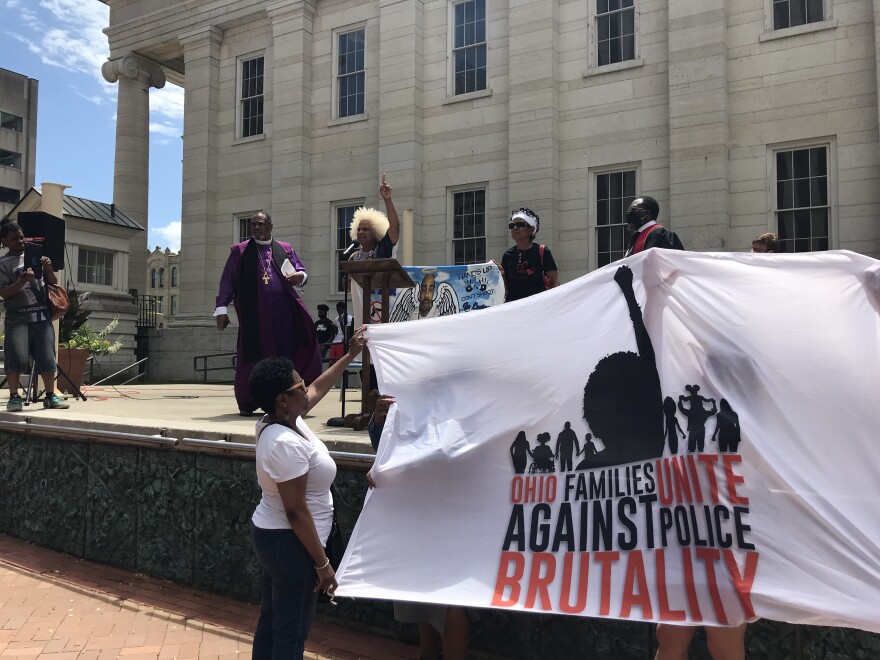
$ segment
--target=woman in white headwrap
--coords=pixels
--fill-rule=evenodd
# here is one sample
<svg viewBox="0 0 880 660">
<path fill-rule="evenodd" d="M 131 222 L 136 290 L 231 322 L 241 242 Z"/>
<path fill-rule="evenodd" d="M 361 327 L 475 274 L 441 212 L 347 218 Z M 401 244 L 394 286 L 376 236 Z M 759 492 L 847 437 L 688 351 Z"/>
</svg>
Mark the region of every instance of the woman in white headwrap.
<svg viewBox="0 0 880 660">
<path fill-rule="evenodd" d="M 502 255 L 501 265 L 506 287 L 506 301 L 520 300 L 558 285 L 558 270 L 550 250 L 545 246 L 534 243 L 535 236 L 539 229 L 539 216 L 527 208 L 521 208 L 512 212 L 508 227 L 515 244 Z"/>
</svg>

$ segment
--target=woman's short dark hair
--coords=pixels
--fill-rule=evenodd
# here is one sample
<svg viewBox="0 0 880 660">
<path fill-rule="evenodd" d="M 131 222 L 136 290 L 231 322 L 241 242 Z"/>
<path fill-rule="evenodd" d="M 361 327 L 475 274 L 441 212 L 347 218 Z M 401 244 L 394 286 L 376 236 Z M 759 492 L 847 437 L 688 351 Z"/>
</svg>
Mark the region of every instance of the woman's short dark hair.
<svg viewBox="0 0 880 660">
<path fill-rule="evenodd" d="M 655 198 L 648 196 L 642 196 L 642 205 L 649 213 L 650 219 L 656 221 L 659 216 L 660 212 L 660 208 L 659 204 Z"/>
<path fill-rule="evenodd" d="M 0 240 L 11 234 L 21 231 L 20 225 L 16 222 L 8 218 L 4 218 L 2 222 L 0 222 Z"/>
<path fill-rule="evenodd" d="M 276 397 L 294 384 L 294 365 L 292 361 L 283 357 L 265 358 L 257 363 L 252 370 L 249 380 L 249 392 L 255 403 L 267 413 L 274 413 Z"/>
</svg>

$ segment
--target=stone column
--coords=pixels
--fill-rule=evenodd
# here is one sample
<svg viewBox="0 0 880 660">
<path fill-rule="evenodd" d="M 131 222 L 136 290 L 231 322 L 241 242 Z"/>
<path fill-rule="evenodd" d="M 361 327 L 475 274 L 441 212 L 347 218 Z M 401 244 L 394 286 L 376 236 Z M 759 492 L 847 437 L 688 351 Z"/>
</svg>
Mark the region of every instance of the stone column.
<svg viewBox="0 0 880 660">
<path fill-rule="evenodd" d="M 670 2 L 668 16 L 670 156 L 670 210 L 661 210 L 661 222 L 672 226 L 681 236 L 686 249 L 724 249 L 729 228 L 728 163 L 729 130 L 728 125 L 728 96 L 725 0 L 702 0 L 702 2 Z"/>
<path fill-rule="evenodd" d="M 179 268 L 179 309 L 185 311 L 174 319 L 173 325 L 214 325 L 212 315 L 219 282 L 219 271 L 216 264 L 214 228 L 217 222 L 216 201 L 217 169 L 219 165 L 218 150 L 217 114 L 219 110 L 220 80 L 220 50 L 224 31 L 212 25 L 179 36 L 184 52 L 185 76 L 181 243 L 183 247 Z M 228 254 L 228 239 L 220 242 L 223 260 Z"/>
<path fill-rule="evenodd" d="M 550 246 L 560 267 L 564 272 L 564 246 L 559 243 L 556 223 L 559 175 L 558 170 L 558 66 L 559 54 L 558 3 L 554 0 L 511 0 L 509 5 L 509 97 L 508 195 L 509 209 L 527 205 L 541 217 L 541 227 L 536 241 Z"/>
<path fill-rule="evenodd" d="M 267 4 L 266 10 L 271 21 L 272 39 L 272 60 L 266 64 L 272 69 L 271 119 L 272 168 L 271 173 L 271 210 L 275 233 L 279 239 L 292 242 L 295 250 L 305 247 L 305 252 L 315 253 L 310 244 L 311 233 L 310 210 L 311 163 L 311 84 L 313 25 L 316 0 L 281 1 Z M 325 220 L 323 215 L 319 220 L 323 227 Z"/>
<path fill-rule="evenodd" d="M 398 259 L 412 258 L 414 246 L 417 254 L 424 254 L 423 234 L 421 212 L 423 145 L 423 112 L 422 89 L 424 0 L 380 0 L 379 31 L 379 68 L 378 88 L 379 96 L 378 131 L 379 159 L 378 168 L 368 186 L 368 204 L 375 200 L 376 207 L 384 211 L 384 204 L 378 194 L 379 174 L 386 171 L 388 182 L 392 185 L 395 205 L 401 220 L 401 242 L 398 248 Z M 405 209 L 410 209 L 408 217 Z"/>
<path fill-rule="evenodd" d="M 109 82 L 119 82 L 118 98 L 113 203 L 145 229 L 131 239 L 128 278 L 128 286 L 142 292 L 146 290 L 146 269 L 148 220 L 149 166 L 149 87 L 163 88 L 165 81 L 165 75 L 159 66 L 132 54 L 105 62 L 102 66 L 102 75 Z"/>
</svg>

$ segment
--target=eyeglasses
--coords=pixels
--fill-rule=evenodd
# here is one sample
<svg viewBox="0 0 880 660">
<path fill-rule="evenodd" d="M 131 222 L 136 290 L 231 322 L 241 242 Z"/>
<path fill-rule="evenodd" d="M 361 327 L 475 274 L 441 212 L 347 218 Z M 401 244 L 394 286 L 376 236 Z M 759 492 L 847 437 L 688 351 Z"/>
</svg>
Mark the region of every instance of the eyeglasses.
<svg viewBox="0 0 880 660">
<path fill-rule="evenodd" d="M 298 384 L 282 392 L 282 394 L 288 395 L 292 395 L 296 392 L 300 390 L 305 391 L 306 387 L 304 381 L 300 381 Z"/>
<path fill-rule="evenodd" d="M 521 221 L 517 221 L 519 222 L 513 222 L 509 223 L 508 227 L 509 231 L 515 228 L 524 228 L 529 226 L 528 223 Z"/>
</svg>

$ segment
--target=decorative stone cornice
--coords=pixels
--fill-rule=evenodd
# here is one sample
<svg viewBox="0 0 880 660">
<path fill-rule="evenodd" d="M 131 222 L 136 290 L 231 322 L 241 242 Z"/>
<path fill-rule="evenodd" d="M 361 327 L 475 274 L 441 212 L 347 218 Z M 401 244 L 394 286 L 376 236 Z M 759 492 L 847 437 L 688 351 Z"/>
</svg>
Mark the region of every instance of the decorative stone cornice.
<svg viewBox="0 0 880 660">
<path fill-rule="evenodd" d="M 106 81 L 112 83 L 116 82 L 122 77 L 133 79 L 141 77 L 149 82 L 150 86 L 158 88 L 164 87 L 166 80 L 165 75 L 160 66 L 152 62 L 132 54 L 117 59 L 109 60 L 102 65 L 101 72 Z"/>
<path fill-rule="evenodd" d="M 186 46 L 203 42 L 210 42 L 218 45 L 222 43 L 224 33 L 224 29 L 214 25 L 207 25 L 190 30 L 180 34 L 177 39 L 182 45 Z"/>
</svg>

